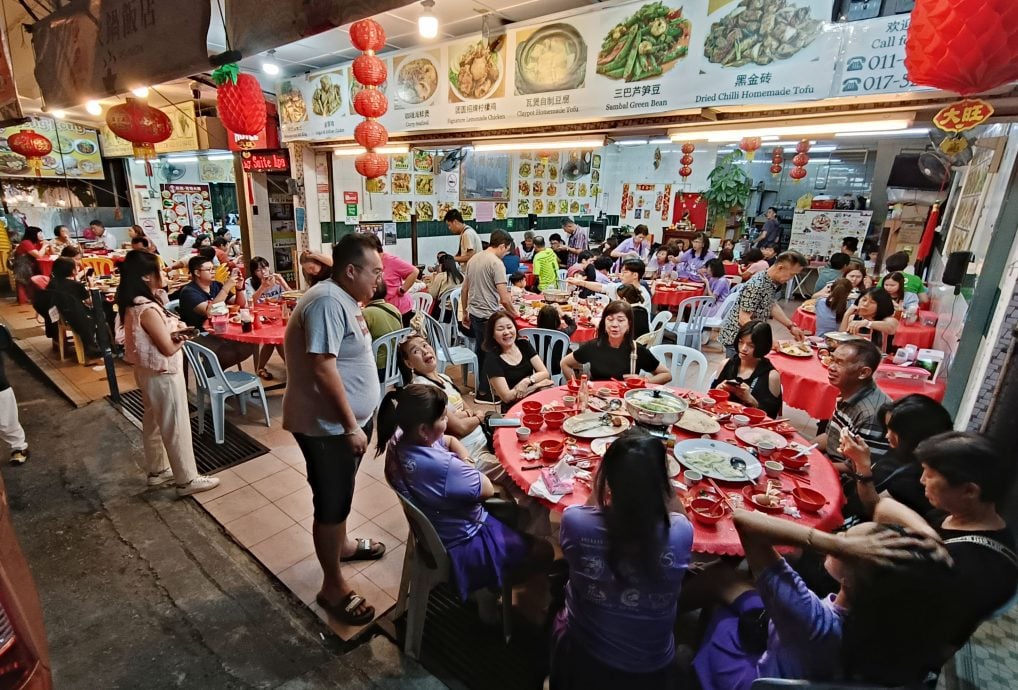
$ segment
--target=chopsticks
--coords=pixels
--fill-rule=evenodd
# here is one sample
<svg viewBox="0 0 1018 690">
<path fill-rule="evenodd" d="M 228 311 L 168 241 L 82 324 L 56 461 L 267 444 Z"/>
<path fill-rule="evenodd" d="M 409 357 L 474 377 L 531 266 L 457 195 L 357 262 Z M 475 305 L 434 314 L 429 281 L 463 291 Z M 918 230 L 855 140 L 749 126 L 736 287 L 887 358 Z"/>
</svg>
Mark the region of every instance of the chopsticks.
<svg viewBox="0 0 1018 690">
<path fill-rule="evenodd" d="M 765 427 L 789 421 L 787 418 L 778 418 L 780 419 L 768 420 L 763 422 L 747 425 L 750 427 Z"/>
<path fill-rule="evenodd" d="M 734 505 L 728 496 L 720 487 L 713 478 L 706 477 L 707 480 L 732 511 L 734 513 L 735 509 Z"/>
</svg>

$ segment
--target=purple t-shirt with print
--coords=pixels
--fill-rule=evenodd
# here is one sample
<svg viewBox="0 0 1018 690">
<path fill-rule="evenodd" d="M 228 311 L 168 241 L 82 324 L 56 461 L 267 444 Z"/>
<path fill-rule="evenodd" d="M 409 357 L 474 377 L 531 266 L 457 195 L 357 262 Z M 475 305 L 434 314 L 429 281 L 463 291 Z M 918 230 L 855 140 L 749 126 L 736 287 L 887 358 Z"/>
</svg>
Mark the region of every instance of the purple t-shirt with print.
<svg viewBox="0 0 1018 690">
<path fill-rule="evenodd" d="M 623 561 L 617 568 L 625 580 L 618 580 L 609 564 L 607 529 L 600 509 L 592 506 L 571 506 L 563 512 L 559 541 L 570 569 L 564 617 L 566 631 L 589 654 L 609 666 L 626 672 L 643 673 L 659 670 L 671 662 L 674 654 L 673 630 L 678 596 L 690 559 L 694 530 L 688 520 L 680 514 L 671 514 L 671 525 L 658 559 L 659 571 L 653 579 L 640 573 L 633 565 Z"/>
</svg>

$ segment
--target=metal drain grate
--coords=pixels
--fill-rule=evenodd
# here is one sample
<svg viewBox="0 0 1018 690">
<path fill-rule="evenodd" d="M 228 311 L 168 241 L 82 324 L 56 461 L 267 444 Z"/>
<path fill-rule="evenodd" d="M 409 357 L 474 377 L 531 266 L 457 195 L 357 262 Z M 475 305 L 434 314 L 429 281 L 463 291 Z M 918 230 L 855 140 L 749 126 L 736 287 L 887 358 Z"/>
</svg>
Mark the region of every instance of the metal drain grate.
<svg viewBox="0 0 1018 690">
<path fill-rule="evenodd" d="M 196 464 L 199 472 L 203 474 L 212 474 L 255 458 L 267 453 L 269 449 L 256 441 L 229 422 L 225 423 L 224 444 L 215 443 L 212 419 L 210 411 L 206 416 L 204 434 L 198 435 L 198 416 L 192 416 L 190 420 Z M 144 411 L 140 389 L 135 389 L 121 393 L 122 412 L 141 423 Z M 190 412 L 194 412 L 197 408 L 189 405 Z"/>
<path fill-rule="evenodd" d="M 434 588 L 429 598 L 422 647 L 422 663 L 426 669 L 440 679 L 454 679 L 467 688 L 483 688 L 487 690 L 536 690 L 541 688 L 547 672 L 549 644 L 546 634 L 518 616 L 514 617 L 512 638 L 507 645 L 503 639 L 500 625 L 488 626 L 481 622 L 472 603 L 463 604 L 453 590 L 443 584 Z"/>
</svg>

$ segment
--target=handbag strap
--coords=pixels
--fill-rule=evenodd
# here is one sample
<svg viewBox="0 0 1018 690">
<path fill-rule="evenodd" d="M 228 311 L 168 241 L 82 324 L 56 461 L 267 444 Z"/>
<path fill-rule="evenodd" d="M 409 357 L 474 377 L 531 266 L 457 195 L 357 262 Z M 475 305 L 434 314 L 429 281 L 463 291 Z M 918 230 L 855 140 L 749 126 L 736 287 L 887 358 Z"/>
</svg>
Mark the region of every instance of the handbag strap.
<svg viewBox="0 0 1018 690">
<path fill-rule="evenodd" d="M 974 544 L 988 548 L 998 553 L 1010 562 L 1018 570 L 1018 554 L 1000 542 L 994 539 L 980 535 L 963 535 L 965 536 L 956 537 L 945 540 L 944 545 L 959 543 L 969 543 Z"/>
</svg>

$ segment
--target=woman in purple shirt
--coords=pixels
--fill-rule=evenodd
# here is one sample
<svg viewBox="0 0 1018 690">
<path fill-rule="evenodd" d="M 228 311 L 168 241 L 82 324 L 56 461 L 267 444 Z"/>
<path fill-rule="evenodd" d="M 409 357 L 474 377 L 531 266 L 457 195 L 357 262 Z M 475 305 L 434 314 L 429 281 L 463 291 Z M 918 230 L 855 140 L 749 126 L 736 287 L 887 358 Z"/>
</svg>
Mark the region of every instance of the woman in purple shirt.
<svg viewBox="0 0 1018 690">
<path fill-rule="evenodd" d="M 941 543 L 892 525 L 864 523 L 836 536 L 783 519 L 741 510 L 735 513 L 735 522 L 755 583 L 724 564 L 710 567 L 695 580 L 714 593 L 723 605 L 714 611 L 693 665 L 703 690 L 748 690 L 756 678 L 806 679 L 812 681 L 846 680 L 894 686 L 915 684 L 941 665 L 951 623 L 942 606 L 951 598 L 946 551 Z M 839 592 L 823 598 L 815 594 L 777 551 L 775 545 L 811 548 L 826 555 L 825 568 L 840 585 Z M 689 593 L 701 587 L 690 583 Z"/>
<path fill-rule="evenodd" d="M 624 434 L 607 449 L 594 482 L 593 505 L 568 507 L 562 515 L 560 543 L 570 570 L 564 605 L 554 622 L 550 686 L 553 690 L 611 688 L 664 688 L 673 685 L 674 627 L 678 597 L 690 558 L 693 530 L 669 483 L 665 450 L 661 440 L 636 431 Z"/>
<path fill-rule="evenodd" d="M 462 598 L 481 588 L 500 586 L 504 578 L 526 563 L 531 547 L 528 539 L 488 514 L 481 502 L 495 494 L 491 481 L 474 467 L 464 446 L 454 437 L 446 435 L 448 398 L 444 391 L 432 385 L 412 384 L 403 389 L 390 392 L 382 401 L 378 414 L 377 455 L 385 450 L 385 476 L 390 485 L 427 516 L 447 550 L 456 586 Z"/>
<path fill-rule="evenodd" d="M 710 239 L 707 234 L 702 232 L 696 234 L 692 239 L 692 247 L 680 255 L 679 274 L 679 279 L 686 278 L 703 279 L 702 273 L 708 262 L 716 258 L 715 254 L 710 249 Z"/>
</svg>

